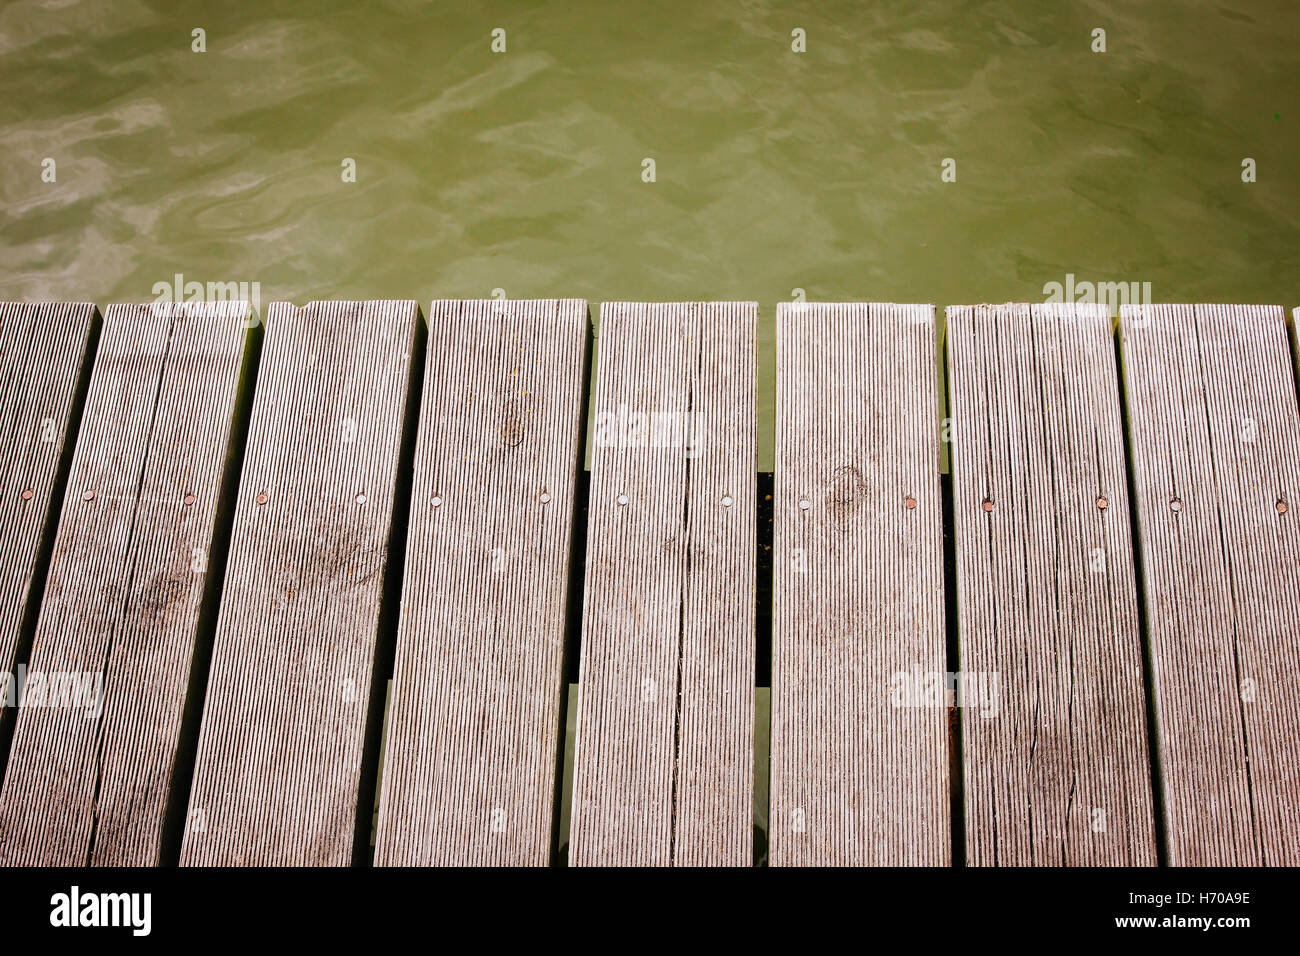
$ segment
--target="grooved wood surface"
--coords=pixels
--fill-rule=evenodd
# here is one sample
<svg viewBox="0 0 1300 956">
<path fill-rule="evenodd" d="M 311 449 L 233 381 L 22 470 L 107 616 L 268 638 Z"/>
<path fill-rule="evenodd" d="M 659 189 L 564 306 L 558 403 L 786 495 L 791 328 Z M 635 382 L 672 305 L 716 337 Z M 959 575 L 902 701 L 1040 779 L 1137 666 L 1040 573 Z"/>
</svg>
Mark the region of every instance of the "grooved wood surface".
<svg viewBox="0 0 1300 956">
<path fill-rule="evenodd" d="M 576 473 L 580 466 L 589 319 L 582 300 L 508 301 L 434 301 L 430 311 L 430 332 L 413 477 L 413 491 L 375 853 L 376 865 L 544 865 L 549 862 L 558 741 Z"/>
<path fill-rule="evenodd" d="M 181 856 L 182 865 L 346 865 L 352 861 L 363 751 L 401 441 L 420 317 L 413 301 L 314 302 L 299 310 L 283 302 L 269 307 L 238 497 Z"/>
<path fill-rule="evenodd" d="M 0 803 L 0 861 L 12 864 L 158 866 L 164 816 L 173 775 L 220 488 L 226 462 L 249 314 L 246 302 L 205 305 L 113 305 L 107 309 L 54 547 L 27 675 L 34 705 L 21 709 Z M 47 690 L 37 697 L 41 678 Z"/>
<path fill-rule="evenodd" d="M 1292 365 L 1282 309 L 1268 306 L 1162 305 L 1122 307 L 1122 345 L 1146 598 L 1168 858 L 1173 865 L 1295 865 L 1300 863 L 1300 714 L 1296 694 L 1300 660 L 1296 629 L 1300 606 L 1300 433 Z"/>
<path fill-rule="evenodd" d="M 756 522 L 755 333 L 757 306 L 752 303 L 605 303 L 601 310 L 592 448 L 585 595 L 569 853 L 570 865 L 741 865 L 752 864 L 755 526 Z"/>
<path fill-rule="evenodd" d="M 0 383 L 5 398 L 0 408 L 0 436 L 4 482 L 0 494 L 0 672 L 13 673 L 20 631 L 29 600 L 40 596 L 30 594 L 35 566 L 50 512 L 52 494 L 74 410 L 73 405 L 92 335 L 100 320 L 93 303 L 0 304 Z M 16 685 L 8 686 L 16 696 Z"/>
<path fill-rule="evenodd" d="M 941 492 L 938 468 L 934 310 L 930 305 L 782 303 L 777 310 L 777 399 L 774 514 L 770 862 L 778 865 L 947 865 L 951 855 L 948 729 L 944 702 L 895 695 L 895 690 L 946 672 Z"/>
<path fill-rule="evenodd" d="M 966 858 L 970 865 L 1156 865 L 1156 853 L 1140 639 L 1119 392 L 1110 312 L 1103 305 L 1017 304 L 1000 306 L 955 306 L 946 310 L 959 632 L 959 678 L 954 682 L 963 749 Z"/>
</svg>

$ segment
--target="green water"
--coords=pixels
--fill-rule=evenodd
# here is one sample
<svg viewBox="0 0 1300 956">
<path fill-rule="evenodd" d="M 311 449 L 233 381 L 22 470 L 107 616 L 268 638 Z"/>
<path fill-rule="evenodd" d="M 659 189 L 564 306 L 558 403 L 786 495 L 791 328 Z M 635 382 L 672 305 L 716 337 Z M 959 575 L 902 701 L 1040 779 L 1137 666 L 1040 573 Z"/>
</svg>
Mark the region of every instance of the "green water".
<svg viewBox="0 0 1300 956">
<path fill-rule="evenodd" d="M 760 467 L 771 468 L 773 306 L 801 289 L 813 300 L 867 299 L 945 303 L 1043 299 L 1046 282 L 1150 282 L 1153 300 L 1299 303 L 1300 10 L 1293 0 L 1194 2 L 828 2 L 490 3 L 348 2 L 174 3 L 102 0 L 95 2 L 9 2 L 0 7 L 0 299 L 152 300 L 156 282 L 259 282 L 261 301 L 336 298 L 534 297 L 605 299 L 756 299 L 760 304 Z M 1244 157 L 1257 161 L 1257 183 L 1242 183 Z M 491 52 L 491 31 L 506 30 L 506 52 Z M 193 29 L 205 29 L 207 53 L 191 51 Z M 956 159 L 956 182 L 941 181 L 943 159 Z M 356 160 L 357 182 L 342 182 L 343 159 Z M 1106 30 L 1106 53 L 1092 53 L 1094 28 Z M 655 159 L 656 182 L 642 182 L 642 159 Z M 793 29 L 806 31 L 806 53 L 791 51 Z M 42 181 L 43 159 L 55 159 L 56 182 Z"/>
</svg>

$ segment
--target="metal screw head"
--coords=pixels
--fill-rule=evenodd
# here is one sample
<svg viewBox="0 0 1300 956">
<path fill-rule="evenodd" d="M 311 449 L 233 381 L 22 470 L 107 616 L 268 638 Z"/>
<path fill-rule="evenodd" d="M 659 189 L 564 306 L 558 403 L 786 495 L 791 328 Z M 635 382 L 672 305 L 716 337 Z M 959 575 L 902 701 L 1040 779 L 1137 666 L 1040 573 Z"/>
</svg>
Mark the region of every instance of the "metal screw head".
<svg viewBox="0 0 1300 956">
<path fill-rule="evenodd" d="M 982 502 L 982 509 L 986 514 L 992 511 L 994 507 L 994 502 L 989 498 L 985 498 Z"/>
<path fill-rule="evenodd" d="M 1284 500 L 1279 499 L 1276 504 L 1276 509 L 1279 514 L 1285 514 L 1288 510 L 1288 503 Z"/>
<path fill-rule="evenodd" d="M 1109 506 L 1109 502 L 1107 498 L 1103 496 L 1096 498 L 1096 505 L 1099 510 L 1106 510 Z"/>
<path fill-rule="evenodd" d="M 628 504 L 628 495 L 621 493 L 616 496 L 616 501 L 620 506 Z"/>
<path fill-rule="evenodd" d="M 1180 512 L 1183 504 L 1179 498 L 1173 498 L 1170 502 L 1170 509 L 1174 512 Z"/>
<path fill-rule="evenodd" d="M 183 502 L 187 506 L 193 505 L 196 499 L 194 494 L 188 492 L 184 497 Z"/>
<path fill-rule="evenodd" d="M 431 501 L 431 506 L 436 507 L 441 506 L 442 500 L 440 496 L 434 496 Z"/>
<path fill-rule="evenodd" d="M 82 500 L 88 502 L 94 499 L 95 495 L 94 491 L 86 491 L 82 496 Z"/>
<path fill-rule="evenodd" d="M 808 499 L 804 498 L 799 501 L 799 505 L 800 509 L 805 511 L 810 509 L 811 503 Z"/>
<path fill-rule="evenodd" d="M 258 505 L 263 505 L 268 502 L 269 497 L 266 492 L 262 491 L 257 495 L 255 500 Z"/>
<path fill-rule="evenodd" d="M 549 492 L 542 492 L 539 497 L 540 502 L 544 504 L 549 503 L 551 496 Z"/>
<path fill-rule="evenodd" d="M 914 510 L 918 504 L 914 497 L 909 495 L 905 499 L 904 503 L 906 508 L 909 510 Z"/>
<path fill-rule="evenodd" d="M 21 497 L 23 501 L 28 501 L 32 499 L 34 494 L 32 489 L 24 489 L 21 493 Z"/>
<path fill-rule="evenodd" d="M 729 495 L 724 495 L 721 500 L 722 505 L 725 507 L 730 507 L 733 503 L 733 498 Z"/>
<path fill-rule="evenodd" d="M 355 498 L 357 504 L 365 504 L 367 500 L 365 493 L 358 493 Z"/>
</svg>

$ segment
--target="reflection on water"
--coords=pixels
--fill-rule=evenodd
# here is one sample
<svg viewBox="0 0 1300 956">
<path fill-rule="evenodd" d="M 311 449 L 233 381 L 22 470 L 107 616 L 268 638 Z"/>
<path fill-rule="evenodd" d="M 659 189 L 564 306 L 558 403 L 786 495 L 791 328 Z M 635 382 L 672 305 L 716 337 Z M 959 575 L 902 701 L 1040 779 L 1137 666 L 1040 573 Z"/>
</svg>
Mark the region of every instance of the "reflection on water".
<svg viewBox="0 0 1300 956">
<path fill-rule="evenodd" d="M 693 2 L 446 5 L 411 1 L 170 5 L 142 0 L 19 0 L 0 8 L 1 299 L 149 300 L 156 282 L 259 282 L 263 300 L 387 297 L 573 296 L 600 299 L 758 299 L 762 308 L 760 404 L 763 467 L 770 467 L 772 312 L 798 287 L 810 298 L 950 302 L 1044 299 L 1048 282 L 1150 282 L 1155 301 L 1210 300 L 1298 304 L 1300 189 L 1297 185 L 1300 17 L 1293 0 L 1045 4 L 1041 2 Z M 1243 158 L 1256 160 L 1258 182 L 1241 182 Z M 506 53 L 491 52 L 491 30 L 506 30 Z M 205 29 L 207 53 L 191 52 L 193 29 Z M 1091 52 L 1093 29 L 1106 30 L 1106 53 Z M 941 182 L 943 159 L 956 159 L 956 182 Z M 807 53 L 791 51 L 793 29 L 806 31 Z M 644 158 L 655 159 L 657 182 L 641 181 Z M 43 159 L 55 160 L 56 182 L 42 182 Z M 351 158 L 357 182 L 343 182 L 342 162 Z"/>
</svg>

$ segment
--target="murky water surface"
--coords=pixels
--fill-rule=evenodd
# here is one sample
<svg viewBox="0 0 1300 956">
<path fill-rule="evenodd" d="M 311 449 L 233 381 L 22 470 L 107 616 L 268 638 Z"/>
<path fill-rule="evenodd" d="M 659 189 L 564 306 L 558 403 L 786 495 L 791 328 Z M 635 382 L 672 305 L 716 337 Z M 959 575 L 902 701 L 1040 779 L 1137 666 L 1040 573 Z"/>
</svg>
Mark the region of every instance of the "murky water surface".
<svg viewBox="0 0 1300 956">
<path fill-rule="evenodd" d="M 1293 0 L 1197 2 L 866 2 L 426 3 L 409 0 L 293 3 L 19 2 L 0 6 L 0 299 L 150 300 L 158 282 L 259 282 L 261 300 L 393 297 L 573 296 L 591 299 L 757 299 L 760 303 L 761 468 L 771 467 L 773 307 L 801 288 L 809 298 L 950 302 L 1042 300 L 1047 282 L 1150 282 L 1153 300 L 1299 303 L 1300 10 Z M 493 29 L 505 29 L 506 52 L 491 52 Z M 1257 182 L 1242 183 L 1243 159 L 1255 160 Z M 1106 53 L 1092 53 L 1094 29 L 1105 29 Z M 793 30 L 806 31 L 806 53 L 792 52 Z M 656 182 L 642 182 L 643 159 L 655 160 Z M 205 30 L 206 53 L 192 52 L 194 29 Z M 343 160 L 355 160 L 356 183 L 342 181 Z M 947 158 L 955 160 L 956 182 L 940 178 Z"/>
</svg>

